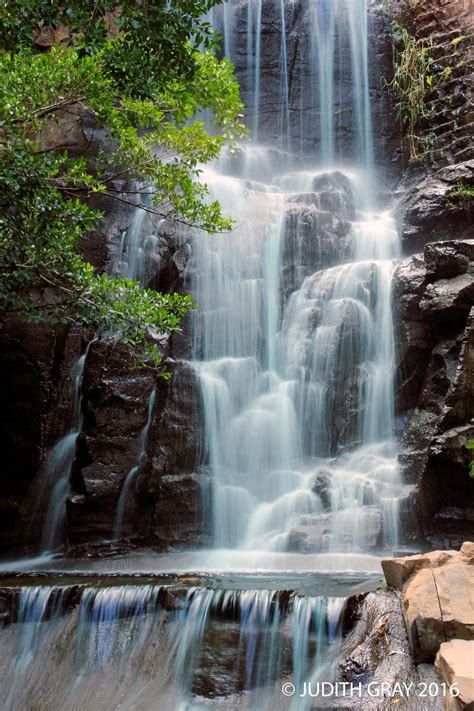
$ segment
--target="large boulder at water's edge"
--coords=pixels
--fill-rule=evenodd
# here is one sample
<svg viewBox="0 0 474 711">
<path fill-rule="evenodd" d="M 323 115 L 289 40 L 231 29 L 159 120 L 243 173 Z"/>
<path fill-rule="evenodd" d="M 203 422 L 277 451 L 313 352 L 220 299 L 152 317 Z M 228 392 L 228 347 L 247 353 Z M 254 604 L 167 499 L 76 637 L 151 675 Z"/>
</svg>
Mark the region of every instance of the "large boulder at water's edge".
<svg viewBox="0 0 474 711">
<path fill-rule="evenodd" d="M 429 554 L 383 561 L 382 565 L 388 585 L 402 589 L 402 608 L 411 649 L 415 662 L 432 662 L 442 643 L 451 639 L 474 640 L 474 543 L 465 543 L 459 552 L 439 551 Z"/>
<path fill-rule="evenodd" d="M 460 709 L 474 709 L 474 641 L 468 641 L 456 639 L 442 644 L 436 658 L 435 667 L 438 674 L 444 683 L 453 688 L 452 693 L 448 693 L 445 698 L 445 711 L 456 711 Z"/>
</svg>

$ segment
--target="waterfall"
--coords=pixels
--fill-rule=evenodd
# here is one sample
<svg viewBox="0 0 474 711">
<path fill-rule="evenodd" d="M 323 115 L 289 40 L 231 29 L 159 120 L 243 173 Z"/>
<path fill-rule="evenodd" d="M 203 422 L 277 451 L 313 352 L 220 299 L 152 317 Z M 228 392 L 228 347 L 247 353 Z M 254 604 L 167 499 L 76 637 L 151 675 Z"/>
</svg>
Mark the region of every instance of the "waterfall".
<svg viewBox="0 0 474 711">
<path fill-rule="evenodd" d="M 71 374 L 74 384 L 74 395 L 72 425 L 70 430 L 52 449 L 48 455 L 46 466 L 46 479 L 55 482 L 50 496 L 42 533 L 40 550 L 44 553 L 53 552 L 60 548 L 64 542 L 64 528 L 66 513 L 66 500 L 70 490 L 70 482 L 72 470 L 76 455 L 76 441 L 82 429 L 83 418 L 82 407 L 82 382 L 85 364 L 90 344 L 89 344 L 84 354 L 79 357 L 72 369 Z"/>
<path fill-rule="evenodd" d="M 195 298 L 200 307 L 195 319 L 195 365 L 200 377 L 206 424 L 207 456 L 214 474 L 214 534 L 216 547 L 240 547 L 265 550 L 288 550 L 301 536 L 312 538 L 311 550 L 376 550 L 383 537 L 388 548 L 397 545 L 396 527 L 393 523 L 393 502 L 403 496 L 392 442 L 394 347 L 389 283 L 398 252 L 398 239 L 390 214 L 359 214 L 351 228 L 352 261 L 313 273 L 290 297 L 280 316 L 280 266 L 288 197 L 278 189 L 207 172 L 208 184 L 224 206 L 236 209 L 243 223 L 230 238 L 198 236 L 195 245 L 196 272 Z M 327 475 L 331 511 L 314 488 L 320 470 Z M 386 535 L 379 533 L 387 518 Z M 350 418 L 345 415 L 348 408 L 354 410 Z M 326 459 L 339 454 L 338 461 Z"/>
<path fill-rule="evenodd" d="M 254 118 L 252 135 L 254 140 L 258 141 L 259 132 L 260 110 L 260 104 L 261 98 L 260 94 L 261 86 L 261 39 L 262 17 L 262 6 L 263 0 L 256 0 L 256 15 L 255 38 L 255 50 L 254 73 Z"/>
<path fill-rule="evenodd" d="M 394 342 L 391 303 L 391 279 L 399 254 L 399 239 L 390 212 L 374 212 L 373 147 L 369 76 L 368 10 L 366 0 L 320 0 L 302 5 L 310 31 L 308 92 L 319 109 L 319 161 L 308 166 L 256 141 L 263 138 L 261 74 L 268 59 L 262 39 L 268 5 L 262 0 L 247 2 L 246 78 L 252 98 L 249 117 L 254 142 L 234 161 L 225 156 L 203 171 L 212 195 L 238 223 L 229 237 L 195 235 L 192 294 L 198 308 L 194 316 L 194 365 L 200 379 L 205 419 L 205 465 L 211 467 L 213 484 L 212 511 L 215 549 L 311 553 L 380 552 L 398 545 L 398 503 L 408 492 L 400 480 L 394 438 Z M 349 85 L 352 109 L 347 130 L 352 130 L 353 169 L 336 169 L 341 150 L 337 133 L 342 94 Z M 281 25 L 279 74 L 285 97 L 281 110 L 290 116 L 290 82 L 285 4 L 274 6 Z M 280 147 L 285 145 L 284 121 L 280 121 Z M 237 42 L 236 29 L 227 23 L 225 30 Z M 295 281 L 287 295 L 289 268 Z M 305 131 L 315 133 L 315 128 L 305 124 Z"/>
<path fill-rule="evenodd" d="M 20 589 L 18 609 L 14 624 L 0 630 L 2 653 L 0 686 L 6 711 L 30 707 L 33 701 L 43 707 L 94 710 L 116 706 L 153 708 L 158 698 L 169 709 L 186 708 L 203 682 L 219 694 L 240 694 L 245 708 L 271 709 L 281 697 L 281 682 L 293 673 L 295 686 L 312 678 L 332 678 L 335 658 L 340 647 L 341 616 L 346 599 L 321 596 L 310 597 L 267 589 L 253 590 L 195 587 L 184 590 L 177 585 L 114 584 L 106 587 L 70 586 L 63 587 L 35 586 Z M 306 707 L 302 700 L 291 707 L 303 711 Z M 229 661 L 233 664 L 230 673 L 226 672 Z"/>
<path fill-rule="evenodd" d="M 280 25 L 281 47 L 280 65 L 281 87 L 280 96 L 281 94 L 281 107 L 280 132 L 283 138 L 284 147 L 290 154 L 291 150 L 291 135 L 290 131 L 291 125 L 289 97 L 289 83 L 288 60 L 288 54 L 286 34 L 285 0 L 280 0 Z"/>
<path fill-rule="evenodd" d="M 114 538 L 118 539 L 122 536 L 123 522 L 132 487 L 135 482 L 146 454 L 146 447 L 148 439 L 148 434 L 152 419 L 154 406 L 156 398 L 156 389 L 153 389 L 150 395 L 147 411 L 147 420 L 138 438 L 138 452 L 136 462 L 125 476 L 121 489 L 117 505 L 114 527 Z"/>
<path fill-rule="evenodd" d="M 399 474 L 394 427 L 394 341 L 390 283 L 399 253 L 399 240 L 391 213 L 377 208 L 375 161 L 372 134 L 370 53 L 368 0 L 231 0 L 209 12 L 223 33 L 223 53 L 237 64 L 253 140 L 235 156 L 225 154 L 202 170 L 212 196 L 237 223 L 230 235 L 191 234 L 189 276 L 196 308 L 192 315 L 192 365 L 200 384 L 204 417 L 203 468 L 213 483 L 206 513 L 213 521 L 213 548 L 209 551 L 133 558 L 129 572 L 125 560 L 88 564 L 88 574 L 105 577 L 92 584 L 90 576 L 75 575 L 66 587 L 39 585 L 21 588 L 0 632 L 0 680 L 5 711 L 36 707 L 88 711 L 115 708 L 162 708 L 184 711 L 203 707 L 304 711 L 325 706 L 327 699 L 300 698 L 304 683 L 337 680 L 345 616 L 344 584 L 353 579 L 359 593 L 366 573 L 379 570 L 379 556 L 392 553 L 399 541 L 399 501 L 408 494 Z M 82 425 L 81 385 L 86 353 L 74 367 L 75 393 L 72 429 L 53 449 L 48 460 L 49 475 L 55 480 L 41 547 L 51 552 L 60 545 L 76 441 Z M 148 229 L 147 212 L 138 208 L 121 236 L 113 273 L 147 285 L 155 268 L 157 242 L 163 221 Z M 133 489 L 144 461 L 156 394 L 153 389 L 133 465 L 123 479 L 116 509 L 114 537 L 123 536 Z M 290 699 L 282 696 L 282 684 L 288 681 L 297 693 Z"/>
<path fill-rule="evenodd" d="M 138 182 L 132 182 L 131 190 L 137 192 L 139 201 L 144 207 L 138 206 L 134 209 L 132 219 L 128 228 L 123 230 L 113 269 L 114 276 L 138 281 L 142 286 L 146 286 L 147 275 L 153 269 L 153 264 L 156 260 L 156 250 L 160 232 L 165 223 L 164 219 L 158 220 L 155 224 L 151 222 L 149 213 L 145 209 L 148 200 L 147 193 L 151 195 L 150 190 L 143 186 Z M 154 266 L 156 271 L 156 264 Z"/>
<path fill-rule="evenodd" d="M 312 7 L 312 18 L 311 49 L 312 65 L 318 68 L 311 85 L 313 100 L 318 96 L 320 109 L 320 157 L 323 165 L 330 165 L 334 163 L 335 155 L 334 126 L 335 117 L 334 108 L 334 63 L 335 41 L 335 23 L 338 4 L 330 1 L 326 3 L 315 3 Z"/>
<path fill-rule="evenodd" d="M 146 210 L 141 207 L 136 207 L 129 228 L 123 231 L 113 271 L 116 276 L 138 281 L 142 286 L 146 286 L 147 275 L 154 260 L 156 261 L 156 250 L 158 243 L 158 236 L 165 223 L 164 219 L 159 220 L 153 227 L 153 232 L 149 232 L 150 226 L 147 230 L 147 220 L 149 216 Z M 150 395 L 147 411 L 147 420 L 138 437 L 136 461 L 130 469 L 123 480 L 117 504 L 114 525 L 114 539 L 120 539 L 123 533 L 123 524 L 132 489 L 138 476 L 145 457 L 149 430 L 151 423 L 156 396 L 155 388 Z M 134 182 L 131 187 L 138 193 L 143 189 L 139 182 Z M 147 197 L 140 196 L 141 202 L 146 206 Z"/>
</svg>

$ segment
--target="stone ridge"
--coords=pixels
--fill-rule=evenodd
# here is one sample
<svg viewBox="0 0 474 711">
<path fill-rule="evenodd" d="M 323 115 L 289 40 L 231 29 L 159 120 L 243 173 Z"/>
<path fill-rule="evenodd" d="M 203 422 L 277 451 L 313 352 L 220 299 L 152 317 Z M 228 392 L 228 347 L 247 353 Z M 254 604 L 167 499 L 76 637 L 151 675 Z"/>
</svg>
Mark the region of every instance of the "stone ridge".
<svg viewBox="0 0 474 711">
<path fill-rule="evenodd" d="M 401 604 L 411 650 L 415 663 L 433 662 L 442 644 L 453 639 L 474 640 L 474 542 L 465 542 L 459 551 L 436 551 L 431 553 L 381 561 L 387 586 L 402 590 Z"/>
</svg>

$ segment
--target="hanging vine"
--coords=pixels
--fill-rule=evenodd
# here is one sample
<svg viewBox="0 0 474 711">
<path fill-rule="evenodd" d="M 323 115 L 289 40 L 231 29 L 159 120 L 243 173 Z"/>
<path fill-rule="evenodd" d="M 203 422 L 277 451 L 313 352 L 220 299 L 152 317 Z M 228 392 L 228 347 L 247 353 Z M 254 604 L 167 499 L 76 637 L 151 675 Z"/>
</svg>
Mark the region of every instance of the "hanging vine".
<svg viewBox="0 0 474 711">
<path fill-rule="evenodd" d="M 432 72 L 433 66 L 433 42 L 431 38 L 417 38 L 411 35 L 408 30 L 392 19 L 395 45 L 397 49 L 394 64 L 394 75 L 390 81 L 382 80 L 383 85 L 394 93 L 398 99 L 397 110 L 399 119 L 405 131 L 408 143 L 410 159 L 417 160 L 428 150 L 433 141 L 433 135 L 422 135 L 420 128 L 420 120 L 430 117 L 431 111 L 426 102 L 426 98 L 433 88 L 434 76 Z"/>
</svg>

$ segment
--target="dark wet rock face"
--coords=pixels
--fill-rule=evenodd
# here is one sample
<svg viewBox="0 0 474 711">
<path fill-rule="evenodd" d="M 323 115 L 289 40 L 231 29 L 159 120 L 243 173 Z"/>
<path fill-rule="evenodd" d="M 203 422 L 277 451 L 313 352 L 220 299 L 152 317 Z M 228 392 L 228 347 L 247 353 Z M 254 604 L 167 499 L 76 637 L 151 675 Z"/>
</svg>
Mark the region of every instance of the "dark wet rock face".
<svg viewBox="0 0 474 711">
<path fill-rule="evenodd" d="M 398 409 L 404 421 L 403 434 L 404 449 L 400 461 L 407 480 L 419 484 L 416 505 L 423 535 L 430 543 L 442 546 L 457 545 L 474 534 L 472 503 L 474 499 L 474 481 L 468 476 L 470 454 L 465 445 L 474 433 L 471 420 L 474 409 L 474 259 L 474 240 L 457 239 L 426 244 L 423 253 L 408 258 L 399 265 L 394 278 L 394 294 L 398 341 Z"/>
<path fill-rule="evenodd" d="M 150 536 L 152 541 L 160 547 L 172 545 L 199 545 L 201 533 L 205 537 L 207 532 L 203 520 L 204 503 L 208 486 L 208 476 L 197 472 L 201 458 L 203 417 L 199 384 L 197 373 L 189 364 L 182 362 L 172 366 L 172 379 L 158 387 L 156 413 L 150 428 L 148 457 L 149 465 L 142 470 L 137 482 L 137 501 L 140 506 L 146 506 L 149 518 L 144 522 L 137 516 L 137 526 L 142 535 Z"/>
<path fill-rule="evenodd" d="M 72 492 L 67 505 L 67 532 L 70 543 L 87 542 L 101 536 L 110 538 L 113 532 L 116 508 L 121 487 L 127 474 L 137 461 L 140 433 L 147 421 L 147 405 L 154 382 L 153 377 L 145 372 L 131 370 L 132 362 L 126 349 L 111 342 L 97 340 L 90 347 L 84 373 L 82 390 L 84 421 L 83 428 L 77 442 L 77 459 L 73 473 Z"/>
<path fill-rule="evenodd" d="M 289 206 L 285 217 L 281 279 L 282 299 L 285 303 L 290 294 L 301 286 L 304 279 L 314 273 L 316 265 L 319 269 L 331 267 L 349 259 L 351 252 L 351 222 L 355 213 L 353 188 L 348 178 L 337 170 L 320 175 L 313 180 L 313 191 L 289 198 Z"/>
<path fill-rule="evenodd" d="M 248 1 L 235 3 L 233 10 L 233 30 L 228 40 L 228 48 L 240 82 L 242 97 L 247 110 L 248 123 L 261 141 L 284 150 L 288 147 L 305 161 L 319 159 L 321 151 L 321 101 L 315 77 L 316 58 L 315 48 L 311 46 L 315 20 L 311 11 L 311 5 L 298 2 L 284 3 L 284 8 L 288 65 L 288 112 L 282 89 L 280 63 L 282 22 L 280 4 L 278 0 L 263 0 L 260 51 L 261 81 L 259 101 L 259 120 L 257 126 L 254 119 L 255 105 L 254 69 L 248 66 Z M 385 173 L 397 173 L 400 149 L 400 131 L 389 93 L 381 88 L 380 75 L 389 76 L 392 70 L 392 56 L 388 23 L 381 3 L 377 0 L 368 2 L 369 50 L 369 89 L 372 101 L 372 118 L 374 134 L 374 150 L 376 165 Z M 335 159 L 350 163 L 358 154 L 358 139 L 354 116 L 354 101 L 352 69 L 347 49 L 349 45 L 348 27 L 341 21 L 335 39 L 334 71 L 340 89 L 335 97 Z"/>
<path fill-rule="evenodd" d="M 77 544 L 113 536 L 118 501 L 126 476 L 134 466 L 140 467 L 127 499 L 127 506 L 122 535 L 128 538 L 137 538 L 144 542 L 150 541 L 159 548 L 195 542 L 202 527 L 201 477 L 194 473 L 199 461 L 201 440 L 200 396 L 195 371 L 184 362 L 172 366 L 172 378 L 168 381 L 161 380 L 156 384 L 153 376 L 145 371 L 133 371 L 126 349 L 107 342 L 92 343 L 84 375 L 83 396 L 84 424 L 78 445 L 78 457 L 73 478 L 73 491 L 68 501 L 67 533 L 70 543 Z M 139 459 L 140 436 L 147 421 L 150 394 L 156 386 L 156 397 L 144 455 Z"/>
<path fill-rule="evenodd" d="M 70 371 L 83 346 L 80 333 L 76 330 L 57 330 L 46 324 L 26 324 L 18 319 L 7 319 L 0 333 L 0 369 L 1 377 L 0 390 L 4 398 L 0 419 L 0 443 L 4 457 L 0 479 L 0 545 L 26 545 L 38 538 L 47 504 L 47 492 L 43 492 L 41 485 L 41 471 L 45 464 L 47 453 L 56 440 L 63 436 L 69 428 L 73 393 Z M 34 499 L 28 501 L 28 493 L 32 485 L 36 488 Z"/>
<path fill-rule="evenodd" d="M 421 179 L 409 188 L 398 205 L 396 212 L 404 253 L 413 254 L 422 251 L 427 243 L 440 240 L 444 241 L 448 239 L 461 240 L 472 238 L 472 221 L 474 217 L 474 210 L 472 201 L 465 203 L 457 202 L 452 192 L 460 185 L 474 185 L 474 159 L 463 163 L 447 166 Z"/>
<path fill-rule="evenodd" d="M 177 547 L 194 547 L 211 543 L 211 536 L 210 521 L 205 519 L 205 514 L 208 510 L 207 499 L 210 495 L 211 483 L 209 477 L 204 473 L 166 475 L 161 477 L 159 487 L 159 494 L 154 511 L 151 535 L 151 541 L 160 548 Z"/>
</svg>

